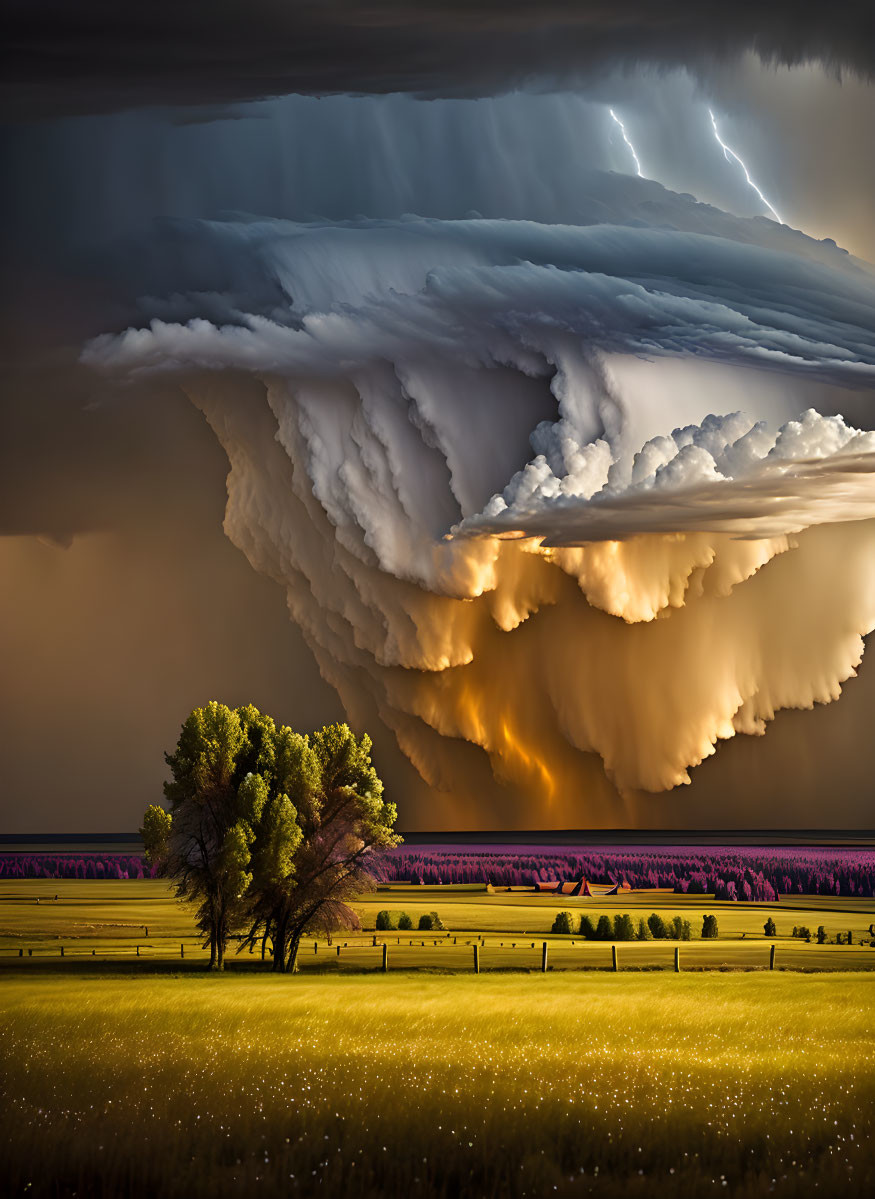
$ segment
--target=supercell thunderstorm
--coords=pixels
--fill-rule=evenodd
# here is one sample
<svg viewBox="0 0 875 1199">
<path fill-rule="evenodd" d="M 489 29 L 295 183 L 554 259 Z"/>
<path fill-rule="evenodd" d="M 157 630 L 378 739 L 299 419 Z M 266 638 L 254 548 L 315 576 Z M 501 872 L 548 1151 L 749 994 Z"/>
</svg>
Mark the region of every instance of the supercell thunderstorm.
<svg viewBox="0 0 875 1199">
<path fill-rule="evenodd" d="M 523 787 L 545 813 L 574 825 L 607 821 L 617 793 L 659 792 L 689 781 L 689 770 L 735 733 L 762 733 L 777 710 L 835 700 L 863 657 L 864 638 L 875 626 L 875 436 L 841 417 L 841 396 L 875 384 L 875 273 L 836 247 L 761 218 L 739 219 L 643 180 L 593 172 L 570 225 L 487 219 L 230 220 L 204 224 L 190 234 L 226 263 L 234 285 L 205 294 L 180 282 L 144 304 L 143 326 L 91 341 L 83 356 L 89 365 L 127 375 L 174 372 L 221 442 L 230 463 L 225 531 L 256 568 L 283 585 L 290 611 L 354 722 L 364 724 L 374 710 L 427 782 L 477 808 L 468 777 L 471 744 L 487 753 L 495 779 Z"/>
</svg>

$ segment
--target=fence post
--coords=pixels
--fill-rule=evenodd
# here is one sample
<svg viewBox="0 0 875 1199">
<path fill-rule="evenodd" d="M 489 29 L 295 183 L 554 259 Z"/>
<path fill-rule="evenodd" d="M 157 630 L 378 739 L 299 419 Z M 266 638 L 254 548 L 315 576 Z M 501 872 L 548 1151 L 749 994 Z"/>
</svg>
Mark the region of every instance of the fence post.
<svg viewBox="0 0 875 1199">
<path fill-rule="evenodd" d="M 385 973 L 388 969 L 388 946 L 384 941 L 382 948 L 382 971 Z"/>
<path fill-rule="evenodd" d="M 674 972 L 679 973 L 680 969 L 679 946 L 676 946 L 674 953 Z"/>
<path fill-rule="evenodd" d="M 23 957 L 23 948 L 19 948 L 19 957 Z"/>
<path fill-rule="evenodd" d="M 548 962 L 548 944 L 545 940 L 542 945 L 542 952 L 541 971 L 546 973 Z"/>
<path fill-rule="evenodd" d="M 770 952 L 769 969 L 774 970 L 776 947 L 774 943 L 770 947 Z"/>
<path fill-rule="evenodd" d="M 314 941 L 314 955 L 318 953 L 318 942 Z"/>
<path fill-rule="evenodd" d="M 613 972 L 618 972 L 618 960 L 617 947 L 614 943 L 611 948 L 612 948 L 612 968 Z"/>
<path fill-rule="evenodd" d="M 474 962 L 474 970 L 475 974 L 479 974 L 480 970 L 479 945 L 475 944 L 473 948 Z"/>
<path fill-rule="evenodd" d="M 140 947 L 138 944 L 136 947 L 136 955 L 139 959 L 140 953 Z"/>
<path fill-rule="evenodd" d="M 338 944 L 336 948 L 336 954 L 339 959 L 341 951 L 341 946 Z"/>
<path fill-rule="evenodd" d="M 184 944 L 180 944 L 180 954 L 181 958 L 184 958 Z"/>
<path fill-rule="evenodd" d="M 377 947 L 377 939 L 376 932 L 373 936 L 373 946 Z"/>
<path fill-rule="evenodd" d="M 64 958 L 64 947 L 63 944 L 60 948 L 60 956 Z"/>
<path fill-rule="evenodd" d="M 32 957 L 33 952 L 32 948 L 28 948 L 28 956 L 31 957 Z"/>
</svg>

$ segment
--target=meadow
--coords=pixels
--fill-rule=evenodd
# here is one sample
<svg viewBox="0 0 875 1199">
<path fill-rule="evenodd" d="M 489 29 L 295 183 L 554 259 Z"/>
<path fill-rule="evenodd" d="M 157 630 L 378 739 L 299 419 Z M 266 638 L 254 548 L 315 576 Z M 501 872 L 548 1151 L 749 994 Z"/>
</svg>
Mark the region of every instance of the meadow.
<svg viewBox="0 0 875 1199">
<path fill-rule="evenodd" d="M 682 969 L 766 968 L 771 944 L 776 946 L 775 968 L 803 970 L 875 970 L 875 947 L 869 927 L 875 923 L 875 899 L 824 895 L 789 896 L 772 903 L 728 901 L 656 888 L 610 896 L 599 892 L 590 897 L 557 896 L 524 890 L 489 890 L 483 885 L 430 886 L 385 884 L 355 902 L 363 932 L 302 943 L 300 971 L 371 972 L 381 968 L 383 942 L 388 946 L 388 969 L 466 972 L 473 970 L 473 945 L 478 944 L 481 970 L 540 970 L 542 946 L 547 941 L 550 970 L 612 968 L 611 944 L 550 934 L 556 913 L 569 910 L 575 924 L 584 913 L 593 918 L 629 913 L 635 921 L 656 911 L 667 921 L 678 915 L 692 924 L 694 940 L 679 943 Z M 0 881 L 0 972 L 53 966 L 63 954 L 66 970 L 128 967 L 141 970 L 199 968 L 208 956 L 193 928 L 190 910 L 175 901 L 165 881 L 145 878 L 126 880 L 33 879 Z M 628 942 L 618 946 L 619 969 L 674 970 L 674 941 Z M 378 911 L 409 914 L 415 927 L 423 915 L 437 910 L 446 932 L 374 932 Z M 807 926 L 813 933 L 822 924 L 830 944 L 807 943 L 792 937 L 793 926 Z M 231 946 L 229 969 L 263 970 L 258 954 L 237 955 Z M 717 915 L 720 936 L 715 941 L 698 939 L 705 914 Z M 776 922 L 777 937 L 766 938 L 763 925 L 769 916 Z"/>
<path fill-rule="evenodd" d="M 51 972 L 7 974 L 0 989 L 1 1131 L 5 1191 L 8 1195 L 217 1197 L 250 1195 L 439 1196 L 735 1196 L 870 1195 L 875 1187 L 875 1149 L 869 1136 L 875 1093 L 874 977 L 866 974 L 628 974 L 305 976 L 279 978 L 244 974 L 90 978 L 64 972 L 60 964 Z"/>
<path fill-rule="evenodd" d="M 0 1140 L 6 1194 L 181 1197 L 310 1194 L 528 1197 L 579 1194 L 626 1197 L 863 1195 L 875 1188 L 875 1153 L 868 1135 L 875 1101 L 875 947 L 868 943 L 875 901 L 841 896 L 792 896 L 771 904 L 731 902 L 661 889 L 577 898 L 471 886 L 384 885 L 355 902 L 364 931 L 304 944 L 298 976 L 272 976 L 256 954 L 231 955 L 225 975 L 210 975 L 189 914 L 162 880 L 5 879 L 0 885 Z M 698 930 L 705 912 L 718 915 L 720 938 L 680 943 L 681 974 L 674 974 L 674 941 L 624 943 L 613 974 L 610 945 L 548 932 L 557 911 L 684 917 Z M 374 932 L 376 914 L 439 912 L 445 932 Z M 853 944 L 805 944 L 789 935 L 798 924 L 852 936 Z M 768 914 L 777 922 L 777 938 L 762 933 Z M 542 943 L 549 945 L 549 971 L 541 973 Z M 766 969 L 772 943 L 778 946 L 775 972 Z M 380 972 L 385 942 L 390 972 Z M 472 973 L 475 943 L 482 973 Z"/>
</svg>

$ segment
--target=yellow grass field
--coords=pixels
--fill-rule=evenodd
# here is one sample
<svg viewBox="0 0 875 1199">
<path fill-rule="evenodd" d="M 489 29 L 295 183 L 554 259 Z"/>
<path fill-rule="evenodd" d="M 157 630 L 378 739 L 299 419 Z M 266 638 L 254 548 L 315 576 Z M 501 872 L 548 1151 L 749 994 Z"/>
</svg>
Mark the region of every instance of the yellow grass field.
<svg viewBox="0 0 875 1199">
<path fill-rule="evenodd" d="M 776 921 L 776 968 L 807 970 L 875 970 L 875 951 L 869 929 L 875 921 L 875 900 L 797 895 L 773 904 L 717 902 L 707 896 L 685 896 L 666 891 L 637 891 L 621 897 L 574 898 L 501 891 L 488 895 L 484 887 L 395 885 L 364 896 L 355 905 L 365 931 L 331 944 L 304 942 L 300 959 L 301 971 L 374 971 L 382 965 L 382 942 L 389 944 L 389 969 L 473 970 L 473 944 L 479 943 L 481 970 L 540 970 L 542 943 L 547 940 L 549 969 L 607 969 L 612 965 L 610 944 L 549 935 L 556 912 L 568 910 L 576 922 L 585 911 L 592 919 L 627 912 L 636 920 L 655 911 L 668 920 L 677 914 L 691 922 L 694 940 L 680 944 L 682 969 L 765 968 L 773 940 L 764 937 L 763 926 L 768 915 Z M 130 964 L 143 970 L 173 963 L 177 967 L 196 967 L 206 959 L 187 907 L 178 904 L 164 881 L 9 880 L 0 882 L 0 971 L 58 963 L 63 949 L 65 968 Z M 618 945 L 620 969 L 673 969 L 675 942 L 659 941 Z M 421 914 L 437 910 L 448 930 L 447 934 L 399 933 L 373 934 L 376 916 L 381 909 L 408 913 L 416 925 Z M 831 941 L 850 932 L 853 944 L 807 944 L 791 937 L 793 925 L 824 926 Z M 717 915 L 721 937 L 716 941 L 697 940 L 705 912 Z M 236 955 L 231 947 L 230 968 L 257 968 L 258 955 Z"/>
<path fill-rule="evenodd" d="M 873 901 L 794 896 L 793 904 L 732 904 L 656 891 L 581 900 L 468 887 L 393 887 L 360 897 L 361 934 L 304 943 L 297 976 L 274 976 L 255 954 L 233 955 L 225 975 L 210 975 L 189 914 L 161 881 L 37 881 L 0 883 L 0 1147 L 5 1193 L 18 1196 L 155 1196 L 191 1199 L 260 1195 L 427 1196 L 508 1199 L 572 1194 L 662 1199 L 707 1196 L 867 1196 L 875 1190 L 875 1151 L 869 1136 L 875 1100 L 875 948 L 868 943 Z M 548 934 L 556 911 L 680 915 L 698 932 L 705 911 L 718 915 L 720 939 L 680 943 L 681 973 L 674 974 L 674 941 L 621 943 L 618 974 L 611 971 L 611 944 Z M 376 912 L 441 913 L 446 933 L 373 933 Z M 794 923 L 852 934 L 854 944 L 804 944 L 788 936 Z M 763 922 L 770 913 L 778 925 L 776 971 L 770 972 Z M 482 973 L 473 974 L 473 945 L 478 944 Z M 541 974 L 541 946 L 547 941 L 549 969 Z M 380 972 L 385 941 L 390 972 Z"/>
<path fill-rule="evenodd" d="M 568 1196 L 869 1196 L 875 1188 L 875 1150 L 870 1135 L 875 1100 L 875 977 L 867 974 L 628 974 L 309 976 L 214 975 L 90 977 L 43 971 L 6 975 L 0 987 L 0 1065 L 4 1077 L 0 1120 L 6 1195 L 214 1197 L 255 1195 Z"/>
</svg>

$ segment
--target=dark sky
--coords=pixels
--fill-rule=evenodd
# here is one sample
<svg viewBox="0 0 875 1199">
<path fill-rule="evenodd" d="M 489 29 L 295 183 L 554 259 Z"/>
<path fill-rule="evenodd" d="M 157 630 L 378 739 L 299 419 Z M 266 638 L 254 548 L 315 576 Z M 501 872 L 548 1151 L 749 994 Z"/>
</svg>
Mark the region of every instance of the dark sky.
<svg viewBox="0 0 875 1199">
<path fill-rule="evenodd" d="M 627 170 L 608 129 L 582 111 L 578 128 L 559 130 L 548 94 L 557 88 L 578 90 L 594 104 L 624 104 L 646 150 L 650 177 L 746 216 L 750 195 L 713 152 L 707 128 L 685 124 L 698 88 L 715 100 L 798 226 L 874 260 L 872 139 L 875 32 L 871 4 L 649 4 L 333 3 L 61 4 L 8 4 L 3 81 L 3 389 L 0 398 L 0 781 L 4 831 L 130 831 L 160 792 L 164 759 L 189 708 L 210 698 L 254 703 L 303 731 L 344 714 L 288 613 L 281 588 L 254 571 L 221 531 L 227 462 L 217 441 L 174 380 L 128 385 L 90 373 L 77 360 L 87 338 L 141 322 L 141 297 L 159 294 L 192 245 L 183 222 L 235 210 L 293 217 L 395 216 L 407 211 L 459 218 L 469 211 L 563 220 L 561 187 L 537 189 L 527 175 L 569 180 L 568 145 L 601 169 Z M 781 712 L 764 738 L 737 737 L 695 771 L 693 786 L 647 798 L 645 827 L 861 826 L 871 822 L 875 677 L 866 662 L 840 702 L 811 712 Z M 398 803 L 402 828 L 463 826 L 466 813 L 429 790 L 375 722 L 376 760 Z M 308 96 L 399 92 L 442 97 L 481 97 L 479 116 L 432 101 L 346 99 L 311 110 L 279 103 L 243 109 L 239 103 L 293 92 Z M 184 263 L 203 293 L 228 287 L 224 263 L 207 253 Z M 493 826 L 534 824 L 525 799 L 509 790 L 495 801 Z M 523 84 L 547 98 L 497 102 L 489 98 Z M 472 775 L 489 775 L 483 754 L 472 749 Z M 496 138 L 483 170 L 480 141 Z M 619 799 L 616 825 L 630 819 Z M 495 162 L 509 173 L 496 184 Z"/>
<path fill-rule="evenodd" d="M 811 0 L 710 0 L 675 0 L 657 5 L 645 0 L 547 0 L 534 6 L 526 0 L 382 0 L 248 0 L 155 0 L 147 5 L 120 5 L 111 0 L 88 0 L 72 6 L 63 0 L 13 0 L 5 6 L 6 37 L 2 92 L 11 117 L 105 111 L 144 104 L 224 103 L 290 93 L 311 94 L 411 92 L 428 95 L 487 95 L 509 87 L 562 85 L 606 74 L 616 66 L 633 67 L 646 63 L 707 69 L 751 49 L 767 61 L 796 64 L 810 59 L 870 74 L 875 66 L 875 17 L 867 0 L 843 0 L 828 6 Z"/>
</svg>

